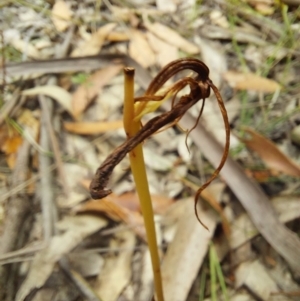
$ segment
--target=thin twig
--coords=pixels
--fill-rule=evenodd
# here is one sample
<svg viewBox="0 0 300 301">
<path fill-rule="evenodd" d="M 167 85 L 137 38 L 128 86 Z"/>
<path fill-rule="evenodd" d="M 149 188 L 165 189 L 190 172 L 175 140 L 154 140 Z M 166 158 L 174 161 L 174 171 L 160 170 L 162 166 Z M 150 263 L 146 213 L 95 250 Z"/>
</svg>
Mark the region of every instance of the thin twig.
<svg viewBox="0 0 300 301">
<path fill-rule="evenodd" d="M 39 160 L 40 172 L 43 176 L 41 178 L 41 204 L 43 220 L 44 241 L 48 243 L 53 235 L 55 219 L 56 214 L 54 214 L 55 210 L 54 198 L 53 187 L 53 178 L 52 173 L 46 172 L 51 164 L 51 158 L 43 153 L 39 152 Z M 47 118 L 49 115 L 49 107 L 47 103 L 47 100 L 44 96 L 40 95 L 39 98 L 40 105 L 42 109 L 41 119 L 40 140 L 40 144 L 43 149 L 47 151 L 51 150 L 50 149 L 49 136 L 49 131 L 48 127 Z"/>
<path fill-rule="evenodd" d="M 42 107 L 45 120 L 46 120 L 46 125 L 48 130 L 52 148 L 58 171 L 59 178 L 64 192 L 64 194 L 67 198 L 70 194 L 70 188 L 67 181 L 66 176 L 66 174 L 63 165 L 62 157 L 57 139 L 52 125 L 50 113 L 49 104 L 52 103 L 52 100 L 44 96 L 43 97 L 46 101 L 42 102 L 43 107 Z M 50 85 L 50 80 L 48 82 Z"/>
</svg>

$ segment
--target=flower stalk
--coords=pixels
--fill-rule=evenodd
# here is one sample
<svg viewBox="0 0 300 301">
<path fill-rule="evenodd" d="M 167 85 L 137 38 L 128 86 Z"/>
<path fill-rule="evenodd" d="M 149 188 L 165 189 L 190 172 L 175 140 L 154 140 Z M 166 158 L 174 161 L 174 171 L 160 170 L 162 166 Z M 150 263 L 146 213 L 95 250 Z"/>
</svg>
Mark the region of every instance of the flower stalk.
<svg viewBox="0 0 300 301">
<path fill-rule="evenodd" d="M 154 278 L 154 282 L 157 300 L 162 301 L 164 300 L 163 294 L 163 290 L 159 256 L 155 229 L 153 209 L 149 189 L 143 153 L 142 144 L 138 144 L 134 149 L 129 152 L 130 164 L 140 202 L 146 230 L 146 234 L 152 262 L 152 266 Z M 124 71 L 125 80 L 124 89 L 124 105 L 123 120 L 125 132 L 128 138 L 133 137 L 140 130 L 141 126 L 140 120 L 135 120 L 134 99 L 134 68 L 125 68 Z"/>
</svg>

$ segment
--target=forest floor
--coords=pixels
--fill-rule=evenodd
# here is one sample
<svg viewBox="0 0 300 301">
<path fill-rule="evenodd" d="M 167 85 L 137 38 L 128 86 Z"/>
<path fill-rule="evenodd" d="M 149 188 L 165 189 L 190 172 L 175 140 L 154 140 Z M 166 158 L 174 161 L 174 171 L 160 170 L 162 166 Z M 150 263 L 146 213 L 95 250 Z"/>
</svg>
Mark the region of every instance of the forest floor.
<svg viewBox="0 0 300 301">
<path fill-rule="evenodd" d="M 203 61 L 210 70 L 209 77 L 221 93 L 227 112 L 230 125 L 230 149 L 227 161 L 219 176 L 202 192 L 197 208 L 200 219 L 207 226 L 208 231 L 197 221 L 194 210 L 194 196 L 201 185 L 210 178 L 221 159 L 225 143 L 225 127 L 216 97 L 211 91 L 199 123 L 194 125 L 203 101 L 191 107 L 178 124 L 174 124 L 143 141 L 144 157 L 152 200 L 158 247 L 162 263 L 163 290 L 166 301 L 226 300 L 241 301 L 300 300 L 300 13 L 300 1 L 250 0 L 160 0 L 152 1 L 130 0 L 90 0 L 80 1 L 4 0 L 0 5 L 1 42 L 0 79 L 1 84 L 0 121 L 0 300 L 12 301 L 35 300 L 59 300 L 146 301 L 154 298 L 153 276 L 143 217 L 127 156 L 115 167 L 106 187 L 114 192 L 101 200 L 91 200 L 89 187 L 96 170 L 110 153 L 126 140 L 123 124 L 124 80 L 123 67 L 135 67 L 135 96 L 142 96 L 153 77 L 168 64 L 181 58 L 190 57 Z M 167 110 L 168 103 L 157 102 L 161 107 L 142 118 L 142 127 Z M 190 75 L 190 71 L 176 74 L 176 80 Z M 186 88 L 178 97 L 190 92 Z M 186 139 L 187 132 L 195 126 Z"/>
</svg>

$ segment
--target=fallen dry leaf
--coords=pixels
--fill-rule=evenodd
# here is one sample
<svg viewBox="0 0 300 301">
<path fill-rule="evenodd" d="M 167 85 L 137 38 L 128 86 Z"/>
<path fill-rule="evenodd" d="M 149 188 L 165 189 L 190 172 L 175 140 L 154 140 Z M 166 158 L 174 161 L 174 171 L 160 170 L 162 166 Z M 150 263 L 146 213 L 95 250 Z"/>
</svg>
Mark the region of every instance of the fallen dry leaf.
<svg viewBox="0 0 300 301">
<path fill-rule="evenodd" d="M 262 4 L 257 4 L 255 7 L 255 9 L 263 15 L 267 16 L 272 15 L 274 14 L 275 10 L 275 8 L 265 4 L 261 3 Z"/>
<path fill-rule="evenodd" d="M 223 74 L 224 79 L 228 82 L 228 83 L 231 87 L 240 90 L 252 90 L 262 92 L 274 93 L 277 90 L 282 88 L 280 84 L 273 80 L 259 76 L 255 74 L 251 73 L 244 73 L 233 71 L 228 71 Z"/>
<path fill-rule="evenodd" d="M 211 209 L 205 210 L 200 206 L 198 206 L 200 218 L 209 229 L 208 231 L 200 225 L 195 217 L 191 198 L 180 202 L 184 202 L 185 207 L 182 215 L 178 223 L 177 231 L 173 240 L 168 247 L 168 249 L 163 261 L 162 268 L 163 287 L 166 301 L 182 300 L 186 300 L 188 294 L 192 285 L 193 284 L 205 257 L 217 223 L 217 219 Z"/>
<path fill-rule="evenodd" d="M 111 8 L 110 8 L 114 19 L 125 22 L 129 22 L 133 15 L 135 14 L 134 9 L 131 9 L 127 7 L 120 7 L 115 5 L 111 5 Z"/>
<path fill-rule="evenodd" d="M 147 38 L 151 47 L 154 51 L 156 53 L 157 59 L 159 66 L 163 67 L 172 61 L 178 59 L 178 52 L 177 47 L 166 42 L 160 39 L 156 36 L 150 32 L 147 32 Z"/>
<path fill-rule="evenodd" d="M 95 284 L 94 289 L 98 296 L 101 296 L 101 300 L 110 301 L 116 301 L 124 289 L 129 283 L 131 279 L 132 274 L 132 270 L 131 266 L 133 257 L 135 243 L 136 239 L 134 233 L 131 231 L 123 231 L 115 233 L 115 239 L 111 239 L 110 243 L 109 248 L 123 250 L 117 254 L 113 256 L 108 256 L 105 261 L 103 269 L 96 280 Z"/>
<path fill-rule="evenodd" d="M 103 258 L 100 254 L 91 252 L 75 252 L 68 254 L 68 259 L 71 267 L 81 274 L 84 277 L 91 277 L 99 275 L 102 269 L 104 263 L 104 259 Z"/>
<path fill-rule="evenodd" d="M 273 0 L 248 0 L 247 2 L 251 5 L 259 12 L 264 15 L 271 15 L 274 13 L 275 9 L 274 5 L 275 3 L 275 1 Z"/>
<path fill-rule="evenodd" d="M 158 37 L 172 45 L 176 46 L 177 47 L 183 51 L 186 52 L 190 54 L 196 54 L 200 51 L 198 47 L 184 38 L 180 35 L 174 30 L 158 22 L 152 23 L 147 22 L 145 25 L 148 30 Z"/>
<path fill-rule="evenodd" d="M 8 166 L 12 169 L 15 167 L 17 156 L 17 152 L 20 146 L 22 145 L 23 139 L 21 136 L 15 136 L 13 137 L 9 137 L 2 146 L 2 150 L 6 153 L 6 161 Z"/>
<path fill-rule="evenodd" d="M 129 47 L 129 52 L 131 57 L 133 58 L 145 68 L 147 68 L 150 66 L 154 65 L 156 61 L 156 59 L 155 55 L 150 46 L 144 34 L 141 32 L 137 30 L 131 30 L 131 39 Z"/>
<path fill-rule="evenodd" d="M 264 266 L 257 260 L 253 262 L 245 262 L 240 265 L 236 271 L 236 277 L 237 282 L 236 286 L 239 287 L 243 285 L 247 287 L 254 295 L 259 297 L 260 299 L 265 301 L 270 300 L 271 294 L 279 290 L 274 280 L 270 276 Z"/>
<path fill-rule="evenodd" d="M 5 142 L 1 145 L 1 150 L 8 155 L 15 153 L 16 153 L 19 147 L 22 143 L 23 139 L 22 138 L 19 134 L 15 134 L 15 135 L 8 137 L 7 138 Z"/>
<path fill-rule="evenodd" d="M 229 242 L 231 249 L 235 249 L 239 247 L 251 239 L 259 234 L 253 223 L 246 213 L 241 215 L 232 222 L 231 227 L 231 234 Z M 282 196 L 276 197 L 271 200 L 272 204 L 278 215 L 280 222 L 286 223 L 299 218 L 300 216 L 300 198 L 296 196 L 292 195 Z"/>
<path fill-rule="evenodd" d="M 27 109 L 23 109 L 17 119 L 18 124 L 21 125 L 22 129 L 22 135 L 25 140 L 26 140 L 36 149 L 43 151 L 38 143 L 38 139 L 40 127 L 40 120 L 36 118 L 34 112 L 31 110 Z M 33 160 L 33 165 L 34 163 L 34 158 Z"/>
<path fill-rule="evenodd" d="M 230 25 L 224 13 L 225 12 L 223 12 L 219 10 L 213 10 L 210 14 L 209 16 L 212 22 L 213 23 L 223 28 L 229 28 L 230 26 Z"/>
<path fill-rule="evenodd" d="M 245 132 L 250 135 L 250 138 L 245 139 L 241 139 L 246 145 L 250 149 L 256 152 L 268 167 L 276 173 L 281 172 L 287 175 L 294 176 L 300 176 L 300 166 L 299 166 L 289 159 L 286 155 L 281 152 L 273 142 L 259 134 L 250 128 L 246 128 Z"/>
<path fill-rule="evenodd" d="M 174 13 L 176 11 L 177 7 L 177 5 L 175 1 L 173 0 L 156 0 L 156 5 L 158 10 L 161 11 L 172 13 Z"/>
<path fill-rule="evenodd" d="M 3 124 L 0 129 L 0 149 L 6 156 L 6 161 L 9 167 L 12 169 L 14 168 L 16 161 L 16 156 L 17 152 L 23 141 L 23 139 L 20 135 L 13 127 L 9 127 L 5 124 Z"/>
<path fill-rule="evenodd" d="M 10 41 L 10 44 L 15 48 L 22 53 L 26 54 L 28 57 L 36 59 L 41 59 L 42 57 L 41 53 L 39 52 L 35 46 L 26 41 L 19 39 L 14 39 Z"/>
<path fill-rule="evenodd" d="M 266 182 L 273 176 L 272 172 L 269 170 L 259 170 L 245 169 L 245 174 L 246 172 L 247 176 L 254 178 L 257 181 L 261 183 Z"/>
<path fill-rule="evenodd" d="M 140 204 L 139 199 L 137 193 L 133 192 L 128 192 L 120 195 L 117 195 L 113 193 L 110 194 L 107 198 L 111 202 L 115 203 L 116 205 L 121 206 L 133 212 L 141 212 Z M 174 199 L 166 196 L 152 194 L 151 197 L 153 208 L 154 213 L 157 214 L 164 214 L 167 209 L 174 203 Z M 90 181 L 88 180 L 83 180 L 82 179 L 81 184 L 84 188 L 88 190 L 89 189 Z"/>
<path fill-rule="evenodd" d="M 86 202 L 78 207 L 75 211 L 80 212 L 104 213 L 113 220 L 116 221 L 122 221 L 126 222 L 128 219 L 128 213 L 129 215 L 128 209 L 124 208 L 118 204 L 112 202 L 107 198 L 103 198 L 105 199 L 97 200 L 91 200 Z"/>
<path fill-rule="evenodd" d="M 111 194 L 110 197 L 110 201 L 115 203 L 132 211 L 136 211 L 141 212 L 140 204 L 139 199 L 137 194 L 132 192 L 128 192 L 118 196 L 119 195 Z M 151 195 L 151 197 L 153 208 L 154 213 L 160 214 L 164 213 L 167 208 L 174 203 L 174 200 L 168 197 L 163 196 L 159 195 Z"/>
<path fill-rule="evenodd" d="M 84 84 L 80 85 L 74 93 L 72 99 L 72 110 L 73 114 L 72 114 L 75 118 L 79 118 L 82 113 L 89 105 L 94 98 L 99 92 L 102 87 L 108 84 L 113 77 L 119 73 L 123 66 L 121 65 L 111 65 L 92 74 Z"/>
<path fill-rule="evenodd" d="M 127 32 L 113 31 L 107 34 L 106 40 L 112 42 L 122 42 L 130 40 L 130 34 Z"/>
<path fill-rule="evenodd" d="M 145 239 L 145 232 L 143 220 L 141 213 L 140 204 L 139 199 L 136 193 L 129 192 L 123 194 L 119 196 L 113 193 L 103 199 L 99 200 L 91 200 L 79 206 L 74 210 L 77 212 L 94 212 L 103 213 L 115 221 L 122 221 L 133 228 L 136 233 L 142 238 Z M 151 195 L 153 207 L 154 212 L 160 214 L 166 211 L 169 206 L 174 203 L 173 199 L 167 197 L 156 195 Z M 84 182 L 84 185 L 88 184 Z"/>
<path fill-rule="evenodd" d="M 53 271 L 58 260 L 64 255 L 65 255 L 77 246 L 83 239 L 99 230 L 107 225 L 107 221 L 98 217 L 87 215 L 81 215 L 79 216 L 68 216 L 58 223 L 58 225 L 61 230 L 65 230 L 63 234 L 57 235 L 51 238 L 49 245 L 41 251 L 36 253 L 31 263 L 30 270 L 26 278 L 23 282 L 16 296 L 16 301 L 22 301 L 34 290 L 42 287 L 45 283 Z"/>
<path fill-rule="evenodd" d="M 136 211 L 132 211 L 126 208 L 115 202 L 111 201 L 112 195 L 100 200 L 91 200 L 79 206 L 75 210 L 75 212 L 83 212 L 102 213 L 106 215 L 113 220 L 117 222 L 121 221 L 133 228 L 133 231 L 140 237 L 144 240 L 146 240 L 146 236 L 143 219 L 141 214 Z"/>
<path fill-rule="evenodd" d="M 64 122 L 63 125 L 66 130 L 72 133 L 74 133 L 84 135 L 90 135 L 102 133 L 119 129 L 123 127 L 123 121 L 121 120 L 118 120 L 114 121 L 94 122 Z"/>
<path fill-rule="evenodd" d="M 30 96 L 42 94 L 50 97 L 54 99 L 66 110 L 72 115 L 71 104 L 72 95 L 64 89 L 58 86 L 50 85 L 46 85 L 44 86 L 37 86 L 33 88 L 22 91 L 22 95 Z"/>
<path fill-rule="evenodd" d="M 72 57 L 95 55 L 99 53 L 109 33 L 116 27 L 116 23 L 109 23 L 101 27 L 95 32 L 92 34 L 88 40 L 84 42 L 72 51 L 71 56 Z"/>
<path fill-rule="evenodd" d="M 162 214 L 174 203 L 174 199 L 165 196 L 157 195 L 151 195 L 152 202 L 154 213 L 161 214 Z"/>
<path fill-rule="evenodd" d="M 51 18 L 54 25 L 57 30 L 61 32 L 65 31 L 70 25 L 71 23 L 70 21 L 73 14 L 73 13 L 69 6 L 66 2 L 59 0 L 60 1 L 56 1 L 53 7 L 51 14 Z"/>
</svg>

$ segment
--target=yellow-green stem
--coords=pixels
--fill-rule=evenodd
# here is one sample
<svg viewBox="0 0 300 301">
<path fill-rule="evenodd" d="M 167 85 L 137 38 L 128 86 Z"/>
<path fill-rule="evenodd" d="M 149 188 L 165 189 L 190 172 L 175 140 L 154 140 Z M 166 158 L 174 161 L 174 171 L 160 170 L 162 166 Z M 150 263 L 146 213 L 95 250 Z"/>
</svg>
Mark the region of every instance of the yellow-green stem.
<svg viewBox="0 0 300 301">
<path fill-rule="evenodd" d="M 154 220 L 154 216 L 146 172 L 142 147 L 140 143 L 137 147 L 132 150 L 129 154 L 131 168 L 140 202 L 146 230 L 147 239 L 151 257 L 156 295 L 158 301 L 162 301 L 164 300 L 161 274 L 157 243 Z M 125 68 L 124 71 L 125 78 L 124 111 L 123 116 L 124 126 L 127 136 L 130 137 L 134 135 L 140 128 L 140 121 L 134 121 L 134 68 Z"/>
</svg>

